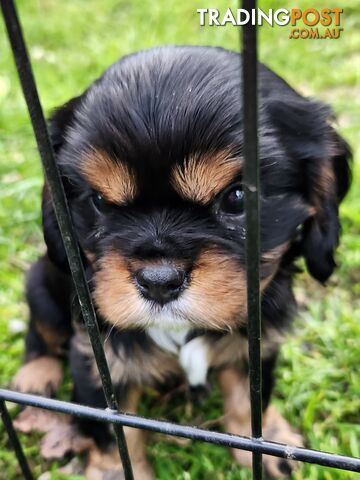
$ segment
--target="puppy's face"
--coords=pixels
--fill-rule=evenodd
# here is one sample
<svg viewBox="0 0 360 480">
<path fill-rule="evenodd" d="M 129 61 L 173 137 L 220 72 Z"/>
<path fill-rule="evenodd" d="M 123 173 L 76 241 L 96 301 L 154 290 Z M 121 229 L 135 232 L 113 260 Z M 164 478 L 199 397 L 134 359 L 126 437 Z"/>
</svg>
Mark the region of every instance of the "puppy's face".
<svg viewBox="0 0 360 480">
<path fill-rule="evenodd" d="M 193 327 L 212 329 L 232 329 L 246 321 L 246 283 L 244 248 L 246 235 L 244 209 L 240 68 L 238 55 L 217 49 L 191 47 L 181 48 L 167 47 L 126 57 L 112 67 L 80 97 L 71 101 L 54 115 L 51 125 L 52 136 L 80 243 L 92 281 L 95 302 L 102 317 L 119 328 L 144 327 L 156 324 L 164 328 Z M 259 134 L 261 169 L 261 289 L 266 289 L 276 278 L 277 271 L 299 254 L 305 255 L 310 273 L 323 282 L 330 274 L 334 265 L 332 255 L 337 242 L 337 203 L 348 187 L 347 146 L 328 124 L 328 113 L 320 106 L 302 98 L 278 77 L 264 67 L 260 67 L 260 103 Z M 45 235 L 50 257 L 60 265 L 64 254 L 54 233 L 55 225 L 48 220 L 51 210 L 45 197 L 44 212 Z"/>
</svg>

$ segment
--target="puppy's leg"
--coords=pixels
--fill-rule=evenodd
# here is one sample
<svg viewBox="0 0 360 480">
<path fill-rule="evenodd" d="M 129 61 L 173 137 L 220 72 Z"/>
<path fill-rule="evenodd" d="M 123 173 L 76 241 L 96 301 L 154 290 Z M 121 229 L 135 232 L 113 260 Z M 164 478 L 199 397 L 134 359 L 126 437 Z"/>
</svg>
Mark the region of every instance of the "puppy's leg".
<svg viewBox="0 0 360 480">
<path fill-rule="evenodd" d="M 14 388 L 19 391 L 35 393 L 48 396 L 55 394 L 62 381 L 62 368 L 58 358 L 71 335 L 70 312 L 69 308 L 71 287 L 69 277 L 61 273 L 50 261 L 46 255 L 37 261 L 31 268 L 27 280 L 27 298 L 30 309 L 30 323 L 25 343 L 26 348 L 25 363 L 18 372 L 13 381 Z"/>
<path fill-rule="evenodd" d="M 111 427 L 105 423 L 75 419 L 80 432 L 92 438 L 94 442 L 88 453 L 88 461 L 85 471 L 85 475 L 88 480 L 109 480 L 121 478 L 123 471 L 117 447 L 115 443 Z M 73 400 L 77 403 L 100 408 L 106 408 L 106 403 L 93 357 L 88 350 L 84 350 L 84 339 L 81 333 L 72 340 L 70 359 L 72 374 L 74 382 L 74 396 Z M 152 469 L 146 458 L 144 431 L 125 427 L 124 429 L 134 473 L 135 480 L 150 480 L 154 478 Z M 118 386 L 119 404 L 121 410 L 130 413 L 135 413 L 140 399 L 141 389 L 129 385 Z"/>
<path fill-rule="evenodd" d="M 106 449 L 97 446 L 90 450 L 88 465 L 85 472 L 87 480 L 114 480 L 122 477 L 123 471 L 117 446 L 112 442 L 110 446 Z M 127 427 L 124 427 L 125 436 L 133 470 L 135 480 L 152 480 L 155 478 L 151 467 L 146 457 L 145 446 L 145 432 L 140 430 Z M 127 405 L 121 409 L 129 413 L 135 413 L 136 407 L 140 397 L 140 390 L 136 389 L 131 389 L 128 393 Z"/>
<path fill-rule="evenodd" d="M 251 416 L 249 393 L 249 380 L 247 374 L 233 367 L 229 367 L 221 371 L 219 375 L 219 383 L 224 396 L 225 422 L 225 428 L 228 432 L 243 436 L 251 436 Z M 267 408 L 267 403 L 270 397 L 269 384 L 273 383 L 271 378 L 264 381 L 264 406 L 263 435 L 264 439 L 299 446 L 303 445 L 301 436 L 294 431 L 286 420 L 272 406 Z M 294 461 L 263 455 L 263 463 L 266 471 L 272 478 L 281 478 L 289 475 L 296 465 Z M 243 450 L 233 449 L 232 452 L 234 457 L 239 464 L 247 467 L 251 467 L 252 461 L 252 453 Z M 268 374 L 269 367 L 264 360 L 263 370 Z"/>
</svg>

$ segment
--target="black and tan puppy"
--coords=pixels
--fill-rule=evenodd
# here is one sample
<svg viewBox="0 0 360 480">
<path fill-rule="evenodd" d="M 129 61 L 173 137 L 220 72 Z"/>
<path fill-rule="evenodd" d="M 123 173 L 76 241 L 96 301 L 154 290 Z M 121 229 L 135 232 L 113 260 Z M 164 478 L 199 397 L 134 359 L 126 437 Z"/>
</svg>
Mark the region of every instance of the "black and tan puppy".
<svg viewBox="0 0 360 480">
<path fill-rule="evenodd" d="M 163 47 L 127 56 L 112 66 L 81 95 L 57 110 L 50 122 L 52 139 L 87 271 L 113 380 L 123 409 L 134 412 L 144 386 L 157 386 L 183 376 L 194 389 L 205 386 L 209 369 L 216 371 L 224 397 L 226 430 L 242 435 L 250 435 L 247 352 L 246 278 L 244 260 L 245 231 L 242 177 L 243 159 L 243 134 L 240 74 L 241 56 L 215 47 Z M 332 127 L 329 109 L 296 93 L 288 84 L 264 66 L 259 64 L 259 136 L 261 167 L 261 277 L 263 332 L 263 373 L 264 437 L 270 440 L 301 445 L 301 438 L 269 404 L 275 363 L 284 329 L 288 326 L 295 307 L 292 285 L 295 259 L 303 255 L 310 274 L 321 282 L 326 281 L 335 267 L 333 256 L 339 233 L 338 205 L 349 187 L 348 146 Z M 32 316 L 26 342 L 26 362 L 14 380 L 19 389 L 54 395 L 61 381 L 62 371 L 57 357 L 69 344 L 75 401 L 100 408 L 106 405 L 87 336 L 77 310 L 67 260 L 46 186 L 43 198 L 43 221 L 47 253 L 31 269 L 26 290 Z M 94 438 L 99 449 L 91 456 L 87 471 L 88 478 L 102 478 L 103 471 L 120 469 L 111 454 L 112 436 L 105 425 L 82 422 L 81 429 Z M 153 475 L 145 455 L 140 431 L 127 431 L 136 478 L 147 479 Z M 292 462 L 264 456 L 264 466 L 274 478 L 291 472 Z M 250 465 L 251 454 L 235 450 L 234 456 L 241 465 Z"/>
</svg>

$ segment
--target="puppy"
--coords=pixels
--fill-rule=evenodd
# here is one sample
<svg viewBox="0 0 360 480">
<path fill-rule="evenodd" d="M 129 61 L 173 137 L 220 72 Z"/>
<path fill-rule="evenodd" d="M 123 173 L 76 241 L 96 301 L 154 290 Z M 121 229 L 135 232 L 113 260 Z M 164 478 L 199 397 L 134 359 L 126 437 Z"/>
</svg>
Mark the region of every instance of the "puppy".
<svg viewBox="0 0 360 480">
<path fill-rule="evenodd" d="M 51 136 L 82 253 L 113 380 L 122 410 L 135 412 L 143 389 L 185 378 L 193 390 L 206 388 L 209 369 L 216 373 L 224 398 L 225 430 L 240 435 L 250 435 L 250 408 L 248 388 L 246 281 L 244 246 L 246 236 L 242 177 L 243 165 L 243 132 L 241 90 L 241 55 L 212 47 L 162 47 L 121 58 L 82 94 L 56 111 L 50 121 Z M 325 106 L 300 96 L 283 80 L 263 65 L 259 64 L 259 145 L 261 185 L 261 281 L 263 334 L 262 358 L 263 380 L 264 439 L 301 445 L 301 438 L 269 403 L 274 381 L 273 373 L 284 330 L 288 327 L 295 310 L 292 282 L 297 258 L 304 257 L 309 273 L 323 284 L 336 266 L 333 257 L 338 241 L 339 227 L 338 206 L 349 187 L 349 147 L 331 126 L 332 114 Z M 14 380 L 18 389 L 54 396 L 61 382 L 62 372 L 58 357 L 69 347 L 74 402 L 101 408 L 106 406 L 89 341 L 76 303 L 67 260 L 46 184 L 43 193 L 43 224 L 47 252 L 31 269 L 26 287 L 31 314 L 30 326 L 26 339 L 26 362 Z M 79 427 L 96 442 L 87 469 L 87 478 L 99 478 L 121 469 L 109 427 L 81 420 Z M 154 478 L 146 457 L 141 431 L 126 431 L 136 479 Z M 264 467 L 275 478 L 291 473 L 294 462 L 264 455 Z M 238 450 L 232 452 L 240 465 L 250 466 L 252 454 Z"/>
</svg>

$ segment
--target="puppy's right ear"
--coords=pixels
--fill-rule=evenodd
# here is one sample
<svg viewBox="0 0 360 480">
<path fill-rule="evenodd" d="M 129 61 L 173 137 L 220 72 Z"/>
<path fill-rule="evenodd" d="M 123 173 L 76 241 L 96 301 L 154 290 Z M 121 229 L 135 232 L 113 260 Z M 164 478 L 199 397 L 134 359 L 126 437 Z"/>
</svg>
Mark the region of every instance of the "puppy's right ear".
<svg viewBox="0 0 360 480">
<path fill-rule="evenodd" d="M 49 188 L 45 179 L 45 183 L 42 194 L 42 218 L 44 237 L 47 248 L 48 256 L 53 263 L 64 272 L 69 272 L 69 267 L 65 250 L 50 196 Z M 55 110 L 48 123 L 50 136 L 55 155 L 56 160 L 66 140 L 66 135 L 73 122 L 76 109 L 81 102 L 81 97 L 75 97 L 59 108 Z M 65 193 L 69 195 L 69 185 L 66 178 L 62 177 Z"/>
</svg>

